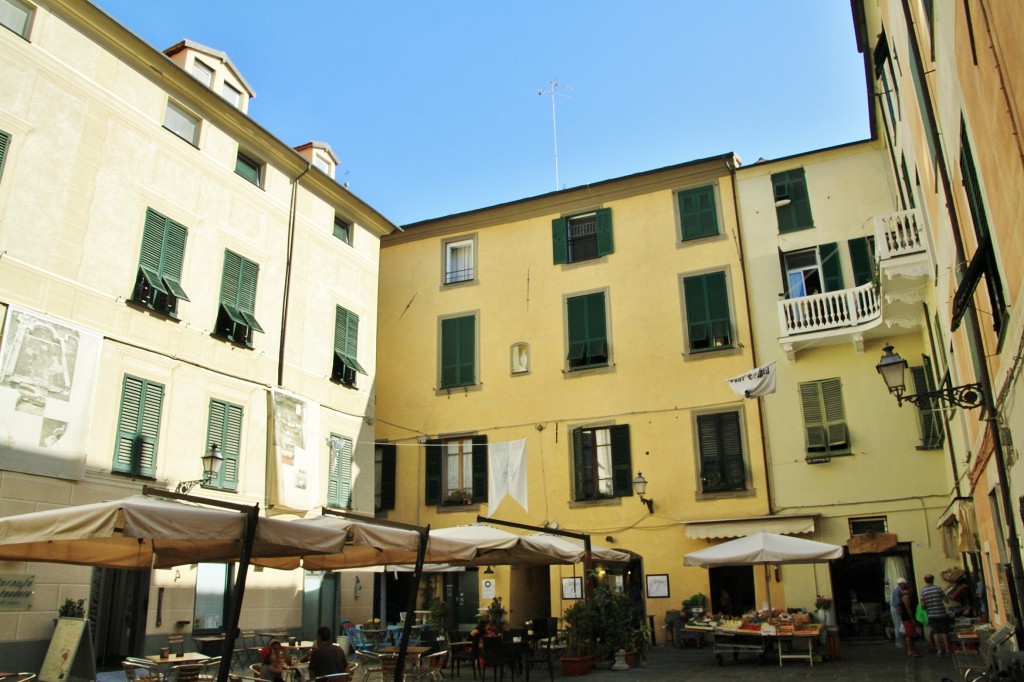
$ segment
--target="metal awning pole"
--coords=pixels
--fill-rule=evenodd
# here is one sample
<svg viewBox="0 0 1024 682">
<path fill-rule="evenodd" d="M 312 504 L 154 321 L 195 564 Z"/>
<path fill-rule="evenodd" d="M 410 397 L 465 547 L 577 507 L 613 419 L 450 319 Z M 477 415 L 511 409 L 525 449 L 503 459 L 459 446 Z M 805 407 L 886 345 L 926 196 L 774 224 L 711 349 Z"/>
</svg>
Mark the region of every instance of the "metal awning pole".
<svg viewBox="0 0 1024 682">
<path fill-rule="evenodd" d="M 224 642 L 217 678 L 217 682 L 228 682 L 231 666 L 236 636 L 245 589 L 248 570 L 251 560 L 259 518 L 259 505 L 243 505 L 167 491 L 144 486 L 143 495 L 194 502 L 238 511 L 245 514 L 245 522 L 242 549 L 238 565 L 234 588 L 229 606 L 227 622 L 225 623 Z"/>
<path fill-rule="evenodd" d="M 496 524 L 515 528 L 568 537 L 581 540 L 584 545 L 584 555 L 583 559 L 584 573 L 584 599 L 592 598 L 594 586 L 592 546 L 590 535 L 588 534 L 530 525 L 496 519 L 478 515 L 476 521 Z"/>
</svg>

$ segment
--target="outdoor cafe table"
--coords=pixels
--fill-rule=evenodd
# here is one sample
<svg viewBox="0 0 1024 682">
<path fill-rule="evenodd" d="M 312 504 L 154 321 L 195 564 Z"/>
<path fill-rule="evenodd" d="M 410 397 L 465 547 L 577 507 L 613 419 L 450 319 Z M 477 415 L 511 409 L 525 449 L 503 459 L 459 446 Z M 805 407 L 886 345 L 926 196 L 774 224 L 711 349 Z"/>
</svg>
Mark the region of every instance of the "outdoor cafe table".
<svg viewBox="0 0 1024 682">
<path fill-rule="evenodd" d="M 147 655 L 146 659 L 152 662 L 160 664 L 174 665 L 180 663 L 193 663 L 207 660 L 210 656 L 196 652 L 186 652 L 182 655 L 174 654 L 165 657 L 160 654 Z"/>
</svg>

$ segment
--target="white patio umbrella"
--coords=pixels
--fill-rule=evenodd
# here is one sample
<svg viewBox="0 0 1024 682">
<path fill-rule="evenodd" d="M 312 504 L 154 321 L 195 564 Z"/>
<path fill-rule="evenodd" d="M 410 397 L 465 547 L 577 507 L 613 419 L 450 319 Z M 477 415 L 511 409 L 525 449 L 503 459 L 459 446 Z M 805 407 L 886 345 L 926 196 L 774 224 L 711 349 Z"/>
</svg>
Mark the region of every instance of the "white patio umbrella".
<svg viewBox="0 0 1024 682">
<path fill-rule="evenodd" d="M 582 542 L 567 537 L 543 533 L 538 533 L 527 536 L 527 537 L 548 547 L 556 548 L 566 553 L 578 551 L 582 557 L 584 546 Z M 627 552 L 595 545 L 591 545 L 592 560 L 606 562 L 629 562 L 633 556 Z"/>
<path fill-rule="evenodd" d="M 467 563 L 475 565 L 531 564 L 535 565 L 572 564 L 581 561 L 584 553 L 582 545 L 576 546 L 557 545 L 536 539 L 537 536 L 518 535 L 486 524 L 471 524 L 429 531 L 431 539 L 438 538 L 471 544 L 477 548 L 476 557 Z"/>
<path fill-rule="evenodd" d="M 768 565 L 787 564 L 822 563 L 842 557 L 844 547 L 790 536 L 774 534 L 762 531 L 758 533 L 726 542 L 687 554 L 684 558 L 684 565 L 701 567 L 765 565 L 766 594 L 770 608 L 769 572 Z"/>
</svg>

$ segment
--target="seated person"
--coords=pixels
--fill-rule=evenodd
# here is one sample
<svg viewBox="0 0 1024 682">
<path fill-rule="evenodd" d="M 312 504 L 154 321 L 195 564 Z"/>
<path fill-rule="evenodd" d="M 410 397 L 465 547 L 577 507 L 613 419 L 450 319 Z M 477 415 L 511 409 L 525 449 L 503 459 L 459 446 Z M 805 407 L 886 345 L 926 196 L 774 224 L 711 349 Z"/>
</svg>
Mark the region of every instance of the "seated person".
<svg viewBox="0 0 1024 682">
<path fill-rule="evenodd" d="M 313 649 L 306 653 L 300 660 L 309 662 L 309 677 L 311 681 L 318 677 L 331 674 L 344 673 L 348 671 L 348 662 L 344 651 L 337 645 L 333 641 L 331 629 L 322 625 L 317 631 Z"/>
<path fill-rule="evenodd" d="M 283 675 L 284 667 L 286 663 L 286 653 L 282 647 L 279 640 L 273 639 L 261 652 L 261 659 L 262 663 L 261 672 L 261 678 L 270 682 L 284 682 Z"/>
</svg>

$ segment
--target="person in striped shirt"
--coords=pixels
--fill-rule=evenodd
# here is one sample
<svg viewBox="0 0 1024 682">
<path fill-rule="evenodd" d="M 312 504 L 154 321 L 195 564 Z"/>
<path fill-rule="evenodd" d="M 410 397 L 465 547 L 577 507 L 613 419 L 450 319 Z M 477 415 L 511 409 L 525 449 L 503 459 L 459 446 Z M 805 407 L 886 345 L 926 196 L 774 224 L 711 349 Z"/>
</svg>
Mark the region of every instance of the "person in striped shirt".
<svg viewBox="0 0 1024 682">
<path fill-rule="evenodd" d="M 925 584 L 919 592 L 920 599 L 928 615 L 928 624 L 930 628 L 935 649 L 938 657 L 949 656 L 949 619 L 944 600 L 944 591 L 939 587 L 934 585 L 934 575 L 928 574 L 923 577 Z"/>
</svg>

